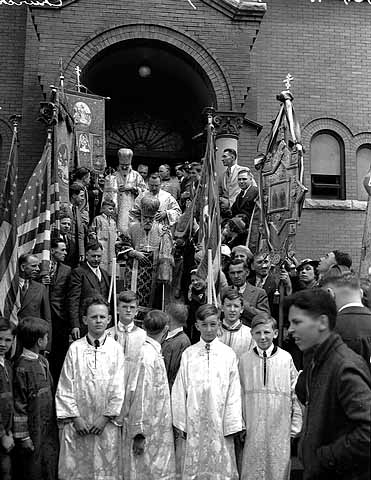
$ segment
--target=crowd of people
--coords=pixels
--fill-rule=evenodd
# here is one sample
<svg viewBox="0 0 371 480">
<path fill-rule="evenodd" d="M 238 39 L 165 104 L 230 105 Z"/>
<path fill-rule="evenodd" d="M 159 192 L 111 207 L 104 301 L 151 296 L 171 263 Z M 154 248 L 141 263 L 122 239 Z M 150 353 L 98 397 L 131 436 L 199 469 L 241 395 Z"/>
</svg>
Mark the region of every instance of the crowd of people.
<svg viewBox="0 0 371 480">
<path fill-rule="evenodd" d="M 227 148 L 221 156 L 225 171 L 221 178 L 219 192 L 222 226 L 221 269 L 214 279 L 218 305 L 208 303 L 207 282 L 199 267 L 201 256 L 196 240 L 201 216 L 196 202 L 202 163 L 176 165 L 175 178 L 167 164 L 150 174 L 147 164 L 132 168 L 132 150 L 118 150 L 118 169 L 92 184 L 90 170 L 79 168 L 70 187 L 70 203 L 61 207 L 60 232 L 51 239 L 49 272 L 40 271 L 39 258 L 30 253 L 19 256 L 18 326 L 0 316 L 0 473 L 3 480 L 240 480 L 289 480 L 292 452 L 297 450 L 303 469 L 302 480 L 370 480 L 371 419 L 371 312 L 367 309 L 369 288 L 353 272 L 351 255 L 334 249 L 319 260 L 287 258 L 277 274 L 268 252 L 254 251 L 250 233 L 258 192 L 251 170 L 238 165 L 236 151 Z M 112 275 L 117 278 L 118 294 L 116 300 L 110 292 Z"/>
</svg>

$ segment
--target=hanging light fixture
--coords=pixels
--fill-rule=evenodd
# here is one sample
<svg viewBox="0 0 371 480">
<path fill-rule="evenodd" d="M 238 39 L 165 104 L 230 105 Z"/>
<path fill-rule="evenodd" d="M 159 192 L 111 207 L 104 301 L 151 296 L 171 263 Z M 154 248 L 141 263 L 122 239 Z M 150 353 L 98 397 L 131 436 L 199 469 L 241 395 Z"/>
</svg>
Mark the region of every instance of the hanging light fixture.
<svg viewBox="0 0 371 480">
<path fill-rule="evenodd" d="M 138 70 L 138 73 L 141 78 L 146 78 L 150 77 L 152 72 L 150 67 L 147 65 L 141 65 Z"/>
</svg>

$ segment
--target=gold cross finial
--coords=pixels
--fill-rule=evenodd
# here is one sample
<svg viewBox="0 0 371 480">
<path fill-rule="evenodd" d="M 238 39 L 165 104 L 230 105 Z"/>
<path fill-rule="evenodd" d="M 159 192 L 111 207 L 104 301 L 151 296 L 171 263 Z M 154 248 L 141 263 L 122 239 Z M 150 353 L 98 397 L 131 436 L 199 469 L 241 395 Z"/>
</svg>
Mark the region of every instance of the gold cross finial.
<svg viewBox="0 0 371 480">
<path fill-rule="evenodd" d="M 79 92 L 81 88 L 80 79 L 81 69 L 78 65 L 75 67 L 75 71 L 77 79 L 77 88 Z"/>
<path fill-rule="evenodd" d="M 287 90 L 290 90 L 291 84 L 291 83 L 294 79 L 294 77 L 289 73 L 288 73 L 284 81 L 282 82 L 284 83 Z"/>
</svg>

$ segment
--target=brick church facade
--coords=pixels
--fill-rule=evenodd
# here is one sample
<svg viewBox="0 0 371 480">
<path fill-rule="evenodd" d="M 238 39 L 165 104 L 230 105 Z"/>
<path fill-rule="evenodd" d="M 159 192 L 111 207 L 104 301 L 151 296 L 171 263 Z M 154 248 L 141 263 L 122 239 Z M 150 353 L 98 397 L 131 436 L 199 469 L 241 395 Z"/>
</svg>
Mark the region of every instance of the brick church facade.
<svg viewBox="0 0 371 480">
<path fill-rule="evenodd" d="M 11 130 L 8 120 L 11 114 L 23 114 L 20 129 L 20 187 L 24 186 L 41 154 L 46 134 L 45 127 L 37 121 L 39 105 L 49 94 L 51 84 L 58 85 L 62 60 L 66 88 L 75 89 L 76 83 L 75 66 L 82 68 L 81 81 L 89 91 L 110 98 L 106 103 L 107 161 L 114 164 L 115 150 L 120 143 L 133 147 L 136 159 L 156 166 L 161 162 L 196 160 L 202 155 L 202 141 L 198 135 L 203 127 L 202 109 L 212 105 L 216 110 L 219 150 L 227 146 L 238 147 L 239 163 L 252 167 L 257 152 L 264 150 L 271 123 L 280 106 L 274 97 L 283 89 L 282 81 L 289 72 L 295 77 L 292 87 L 295 108 L 300 121 L 305 152 L 305 183 L 309 190 L 297 236 L 297 256 L 316 258 L 334 248 L 350 252 L 358 269 L 366 204 L 362 180 L 369 168 L 371 159 L 371 138 L 369 73 L 371 69 L 369 25 L 371 20 L 371 5 L 367 2 L 345 2 L 341 0 L 268 0 L 264 2 L 228 0 L 194 0 L 195 10 L 187 0 L 112 0 L 104 3 L 97 0 L 66 0 L 59 8 L 0 5 L 0 49 L 1 55 L 0 86 L 0 174 L 9 150 Z"/>
</svg>

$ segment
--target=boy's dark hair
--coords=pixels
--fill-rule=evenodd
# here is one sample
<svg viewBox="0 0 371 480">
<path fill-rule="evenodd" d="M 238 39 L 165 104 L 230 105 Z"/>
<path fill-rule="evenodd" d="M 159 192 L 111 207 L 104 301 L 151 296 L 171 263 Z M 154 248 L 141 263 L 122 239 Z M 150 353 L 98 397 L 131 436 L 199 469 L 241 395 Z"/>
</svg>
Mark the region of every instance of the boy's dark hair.
<svg viewBox="0 0 371 480">
<path fill-rule="evenodd" d="M 82 305 L 82 310 L 83 316 L 86 316 L 89 308 L 94 305 L 102 305 L 106 306 L 109 311 L 109 304 L 105 298 L 103 296 L 99 295 L 94 295 L 96 296 L 91 296 L 85 299 Z"/>
<path fill-rule="evenodd" d="M 221 303 L 223 306 L 225 299 L 232 300 L 239 299 L 241 303 L 241 306 L 243 306 L 243 298 L 236 288 L 230 286 L 228 287 L 227 287 L 222 290 L 221 299 Z M 239 262 L 242 263 L 244 262 Z"/>
<path fill-rule="evenodd" d="M 165 327 L 168 323 L 168 318 L 167 314 L 159 310 L 152 310 L 145 315 L 143 322 L 143 326 L 146 331 L 151 334 L 156 335 L 162 332 Z"/>
<path fill-rule="evenodd" d="M 334 256 L 336 261 L 338 265 L 342 265 L 349 268 L 352 266 L 352 261 L 351 257 L 348 253 L 342 252 L 338 250 L 333 250 Z"/>
<path fill-rule="evenodd" d="M 63 238 L 59 237 L 55 237 L 53 236 L 50 241 L 50 248 L 53 249 L 58 248 L 58 244 L 61 243 L 65 243 L 65 240 Z"/>
<path fill-rule="evenodd" d="M 251 270 L 251 260 L 248 259 L 246 262 L 241 259 L 234 259 L 229 263 L 228 268 L 233 265 L 237 265 L 242 264 L 244 269 L 247 270 Z"/>
<path fill-rule="evenodd" d="M 319 288 L 312 289 L 308 289 L 297 292 L 284 299 L 284 314 L 287 319 L 290 307 L 293 306 L 305 311 L 308 315 L 314 318 L 325 314 L 329 320 L 329 330 L 333 330 L 336 324 L 336 320 L 337 310 L 335 302 L 332 296 L 326 291 Z"/>
<path fill-rule="evenodd" d="M 103 247 L 101 243 L 96 240 L 92 240 L 88 242 L 86 246 L 86 251 L 87 253 L 90 249 L 91 250 L 95 251 L 100 249 L 103 250 Z"/>
<path fill-rule="evenodd" d="M 0 316 L 0 331 L 5 331 L 10 330 L 13 336 L 14 334 L 15 336 L 17 328 L 14 323 L 9 320 L 9 319 L 2 316 Z"/>
<path fill-rule="evenodd" d="M 218 309 L 215 305 L 209 304 L 204 304 L 197 309 L 195 316 L 196 316 L 196 320 L 198 320 L 202 321 L 211 316 L 216 315 L 219 317 L 220 313 Z"/>
<path fill-rule="evenodd" d="M 251 331 L 256 327 L 260 325 L 271 325 L 273 329 L 273 330 L 277 330 L 277 321 L 272 316 L 267 313 L 263 312 L 265 313 L 260 313 L 254 316 L 251 323 Z"/>
<path fill-rule="evenodd" d="M 179 303 L 170 303 L 167 309 L 166 313 L 167 313 L 169 317 L 171 317 L 174 322 L 175 323 L 181 326 L 186 326 L 189 312 L 188 307 L 187 305 L 177 302 Z"/>
<path fill-rule="evenodd" d="M 20 322 L 17 328 L 17 337 L 20 341 L 22 346 L 29 349 L 34 347 L 39 339 L 43 338 L 49 331 L 49 324 L 44 320 L 40 318 L 36 317 L 28 316 L 30 317 L 24 317 Z"/>
<path fill-rule="evenodd" d="M 103 209 L 104 206 L 110 206 L 115 207 L 115 203 L 112 199 L 108 198 L 104 199 L 101 205 L 101 209 Z"/>
<path fill-rule="evenodd" d="M 77 183 L 72 183 L 69 188 L 69 195 L 70 199 L 73 195 L 79 195 L 82 190 L 83 192 L 83 187 L 81 184 Z"/>
<path fill-rule="evenodd" d="M 237 156 L 237 153 L 235 149 L 229 148 L 227 148 L 223 150 L 223 153 L 228 153 L 232 155 L 236 160 Z"/>
<path fill-rule="evenodd" d="M 162 180 L 161 179 L 158 173 L 157 172 L 153 172 L 155 173 L 151 173 L 149 176 L 149 179 L 158 179 Z"/>
<path fill-rule="evenodd" d="M 84 176 L 91 172 L 88 168 L 84 167 L 79 167 L 75 172 L 75 179 L 81 180 Z"/>
<path fill-rule="evenodd" d="M 126 290 L 119 293 L 118 300 L 119 302 L 130 303 L 136 301 L 134 302 L 138 303 L 138 297 L 136 293 L 130 290 Z"/>
</svg>

